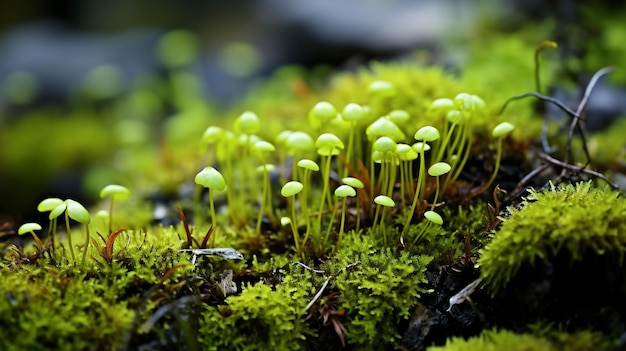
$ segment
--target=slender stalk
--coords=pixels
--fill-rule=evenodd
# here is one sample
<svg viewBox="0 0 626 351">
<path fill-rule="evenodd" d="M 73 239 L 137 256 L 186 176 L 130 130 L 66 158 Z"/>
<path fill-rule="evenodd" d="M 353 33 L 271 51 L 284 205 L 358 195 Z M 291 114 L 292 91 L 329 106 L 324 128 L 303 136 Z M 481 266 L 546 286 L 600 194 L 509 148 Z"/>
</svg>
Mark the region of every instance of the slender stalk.
<svg viewBox="0 0 626 351">
<path fill-rule="evenodd" d="M 70 250 L 70 254 L 75 265 L 76 262 L 75 255 L 74 253 L 71 235 L 71 233 L 69 221 L 69 215 L 67 210 L 66 209 L 65 214 L 66 230 L 68 239 L 68 243 Z"/>
<path fill-rule="evenodd" d="M 216 214 L 214 202 L 213 190 L 209 188 L 209 200 L 210 204 L 211 220 L 212 225 L 216 228 L 215 232 L 211 235 L 210 242 L 210 247 L 214 247 L 215 245 L 215 237 L 217 232 L 216 219 Z"/>
<path fill-rule="evenodd" d="M 414 199 L 412 203 L 410 211 L 404 224 L 403 231 L 402 229 L 401 237 L 404 237 L 408 231 L 409 226 L 411 222 L 413 214 L 414 214 L 421 191 L 422 184 L 425 177 L 425 159 L 424 150 L 422 149 L 419 153 L 420 165 L 418 177 L 418 182 L 416 187 Z"/>
<path fill-rule="evenodd" d="M 84 266 L 85 264 L 86 257 L 87 257 L 90 240 L 91 240 L 89 230 L 89 225 L 87 224 L 85 225 L 86 231 L 86 242 L 84 251 L 83 256 L 81 262 L 81 266 Z"/>
</svg>

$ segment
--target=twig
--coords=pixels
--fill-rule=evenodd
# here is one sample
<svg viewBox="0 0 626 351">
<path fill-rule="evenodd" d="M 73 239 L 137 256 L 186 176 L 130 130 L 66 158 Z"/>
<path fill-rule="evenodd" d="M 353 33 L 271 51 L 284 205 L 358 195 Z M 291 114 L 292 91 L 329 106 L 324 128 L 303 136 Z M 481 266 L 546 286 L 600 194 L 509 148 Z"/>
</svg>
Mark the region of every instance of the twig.
<svg viewBox="0 0 626 351">
<path fill-rule="evenodd" d="M 577 173 L 581 172 L 603 180 L 613 189 L 616 190 L 620 187 L 615 183 L 612 182 L 601 173 L 585 168 L 587 166 L 579 166 L 570 164 L 559 160 L 554 158 L 549 155 L 539 152 L 538 157 L 545 161 L 558 166 L 563 167 L 564 171 L 568 169 Z M 565 176 L 566 175 L 561 175 L 556 183 L 560 183 Z"/>
<path fill-rule="evenodd" d="M 587 162 L 590 162 L 591 158 L 589 154 L 586 141 L 586 137 L 584 131 L 578 122 L 582 117 L 582 115 L 590 97 L 592 91 L 600 78 L 606 74 L 612 71 L 612 67 L 605 67 L 596 72 L 592 77 L 585 90 L 585 92 L 581 100 L 575 113 L 570 114 L 573 118 L 568 131 L 568 136 L 566 144 L 566 152 L 564 162 L 567 164 L 571 155 L 571 144 L 573 137 L 574 129 L 576 128 L 580 135 L 582 140 L 582 146 L 587 158 Z"/>
</svg>

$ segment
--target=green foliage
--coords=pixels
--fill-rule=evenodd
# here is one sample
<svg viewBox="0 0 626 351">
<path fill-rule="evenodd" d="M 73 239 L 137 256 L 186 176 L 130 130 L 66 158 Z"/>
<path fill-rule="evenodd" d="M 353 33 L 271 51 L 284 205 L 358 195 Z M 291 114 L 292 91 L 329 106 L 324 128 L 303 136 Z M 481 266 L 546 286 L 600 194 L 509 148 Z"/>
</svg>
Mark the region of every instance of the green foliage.
<svg viewBox="0 0 626 351">
<path fill-rule="evenodd" d="M 532 334 L 518 334 L 511 331 L 503 330 L 498 331 L 493 329 L 483 331 L 480 336 L 473 337 L 466 340 L 460 337 L 455 337 L 448 340 L 444 346 L 430 347 L 426 351 L 460 351 L 471 350 L 494 351 L 500 350 L 515 351 L 557 351 L 561 350 L 576 351 L 606 350 L 610 345 L 602 334 L 585 331 L 580 331 L 573 334 L 562 333 L 551 333 L 550 335 L 540 336 Z"/>
<path fill-rule="evenodd" d="M 307 314 L 305 307 L 314 294 L 313 284 L 309 281 L 310 271 L 305 271 L 297 276 L 287 275 L 282 282 L 274 288 L 270 285 L 262 282 L 244 287 L 240 295 L 232 295 L 225 299 L 226 305 L 214 306 L 207 306 L 200 324 L 199 335 L 203 350 L 298 350 L 303 349 L 303 343 L 305 339 L 311 332 L 303 321 Z"/>
<path fill-rule="evenodd" d="M 503 286 L 524 266 L 533 266 L 540 261 L 548 261 L 562 251 L 566 251 L 573 261 L 582 259 L 585 254 L 605 255 L 617 258 L 621 265 L 626 248 L 626 223 L 623 219 L 626 214 L 626 200 L 620 197 L 619 193 L 602 188 L 593 188 L 591 182 L 559 187 L 554 186 L 541 193 L 533 190 L 525 200 L 522 209 L 512 209 L 511 217 L 506 219 L 502 227 L 494 236 L 493 240 L 486 246 L 478 263 L 481 268 L 481 274 L 486 284 L 495 290 Z"/>
<path fill-rule="evenodd" d="M 371 236 L 361 236 L 351 233 L 347 237 L 348 243 L 336 252 L 336 256 L 326 264 L 332 274 L 337 274 L 334 283 L 341 293 L 340 305 L 347 310 L 345 326 L 347 330 L 346 339 L 348 344 L 357 347 L 361 350 L 386 350 L 400 337 L 398 327 L 401 321 L 408 318 L 419 297 L 427 291 L 422 286 L 426 281 L 425 273 L 426 265 L 432 260 L 430 256 L 413 256 L 406 251 L 396 252 L 389 248 L 381 248 Z"/>
<path fill-rule="evenodd" d="M 126 333 L 131 327 L 135 312 L 128 308 L 126 301 L 119 301 L 115 294 L 103 294 L 108 288 L 106 280 L 89 279 L 83 274 L 71 271 L 57 272 L 35 267 L 24 266 L 17 269 L 11 269 L 4 266 L 0 269 L 2 276 L 0 283 L 0 315 L 0 349 L 8 351 L 13 350 L 117 350 Z"/>
</svg>

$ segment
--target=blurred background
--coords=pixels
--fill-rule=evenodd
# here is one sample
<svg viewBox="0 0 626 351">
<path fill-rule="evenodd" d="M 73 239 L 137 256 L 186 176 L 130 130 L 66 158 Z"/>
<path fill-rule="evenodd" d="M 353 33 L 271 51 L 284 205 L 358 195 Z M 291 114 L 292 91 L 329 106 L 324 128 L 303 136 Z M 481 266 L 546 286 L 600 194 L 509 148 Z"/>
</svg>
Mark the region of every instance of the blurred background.
<svg viewBox="0 0 626 351">
<path fill-rule="evenodd" d="M 161 0 L 26 0 L 0 3 L 0 222 L 19 223 L 38 219 L 36 204 L 47 197 L 73 198 L 88 204 L 96 200 L 99 189 L 106 184 L 135 182 L 130 173 L 144 172 L 161 184 L 179 184 L 175 174 L 161 174 L 163 165 L 176 168 L 196 167 L 185 163 L 185 147 L 197 142 L 208 123 L 233 114 L 268 80 L 297 75 L 313 86 L 337 70 L 352 71 L 372 60 L 409 59 L 440 66 L 457 75 L 467 69 L 522 60 L 532 67 L 532 51 L 543 39 L 557 40 L 560 50 L 551 56 L 561 88 L 553 92 L 575 103 L 577 95 L 566 90 L 583 86 L 593 72 L 606 65 L 615 65 L 610 84 L 601 86 L 590 106 L 599 116 L 591 127 L 601 131 L 626 110 L 623 89 L 626 75 L 624 71 L 625 6 L 622 2 L 532 1 L 394 0 L 259 0 L 255 1 Z M 513 38 L 531 47 L 523 56 L 505 45 L 519 46 L 499 38 Z"/>
</svg>

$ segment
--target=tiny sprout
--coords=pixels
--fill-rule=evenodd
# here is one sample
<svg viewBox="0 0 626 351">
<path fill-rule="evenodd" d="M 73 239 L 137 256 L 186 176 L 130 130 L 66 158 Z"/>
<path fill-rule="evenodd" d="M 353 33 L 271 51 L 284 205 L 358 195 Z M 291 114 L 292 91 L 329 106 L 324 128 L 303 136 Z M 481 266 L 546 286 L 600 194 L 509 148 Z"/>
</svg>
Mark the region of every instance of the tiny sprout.
<svg viewBox="0 0 626 351">
<path fill-rule="evenodd" d="M 32 223 L 26 223 L 21 225 L 18 229 L 18 234 L 21 235 L 28 233 L 30 233 L 35 241 L 40 252 L 41 251 L 43 250 L 43 244 L 40 239 L 35 233 L 34 231 L 39 230 L 43 229 L 42 228 L 39 224 L 30 222 Z"/>
<path fill-rule="evenodd" d="M 210 166 L 206 167 L 195 176 L 195 183 L 209 189 L 209 201 L 212 224 L 213 227 L 216 227 L 216 214 L 214 200 L 214 191 L 222 191 L 226 189 L 226 183 L 224 178 L 220 172 L 216 169 Z M 210 246 L 213 247 L 215 242 L 215 234 L 210 237 Z"/>
<path fill-rule="evenodd" d="M 225 179 L 219 171 L 209 165 L 208 167 L 206 167 L 195 176 L 195 183 L 212 190 L 221 191 L 225 190 L 226 186 Z"/>
<path fill-rule="evenodd" d="M 380 137 L 374 142 L 373 147 L 374 150 L 377 151 L 384 153 L 394 152 L 396 150 L 397 144 L 391 138 L 385 136 L 381 137 Z"/>
<path fill-rule="evenodd" d="M 284 197 L 291 197 L 296 195 L 301 192 L 303 188 L 303 184 L 297 181 L 290 181 L 283 186 L 281 190 L 281 195 Z"/>
<path fill-rule="evenodd" d="M 424 212 L 424 216 L 428 221 L 429 222 L 423 225 L 421 230 L 416 236 L 411 245 L 415 245 L 424 235 L 432 223 L 439 225 L 443 225 L 443 220 L 441 216 L 437 213 L 431 210 Z"/>
<path fill-rule="evenodd" d="M 393 207 L 395 206 L 395 202 L 389 197 L 384 195 L 380 195 L 376 197 L 375 196 L 374 202 L 380 205 L 387 207 Z"/>
<path fill-rule="evenodd" d="M 303 188 L 303 184 L 297 181 L 289 181 L 282 187 L 281 191 L 281 195 L 287 198 L 291 198 L 291 227 L 294 238 L 295 245 L 297 254 L 299 255 L 301 254 L 299 233 L 297 227 L 296 220 L 296 216 L 295 207 L 296 209 L 295 200 L 295 195 L 301 192 Z M 281 224 L 285 221 L 281 220 Z"/>
<path fill-rule="evenodd" d="M 373 227 L 375 227 L 381 205 L 383 208 L 382 213 L 380 217 L 380 226 L 382 227 L 383 235 L 383 241 L 384 245 L 387 245 L 387 240 L 385 223 L 386 212 L 387 208 L 395 206 L 395 202 L 389 197 L 384 195 L 379 195 L 374 198 L 374 202 L 379 205 L 377 208 L 375 218 L 374 217 Z"/>
<path fill-rule="evenodd" d="M 234 127 L 236 132 L 244 134 L 249 135 L 257 133 L 260 129 L 260 122 L 258 117 L 255 113 L 250 111 L 247 111 L 243 113 L 236 119 Z"/>
<path fill-rule="evenodd" d="M 280 220 L 281 225 L 284 226 L 290 225 L 292 221 L 291 220 L 289 217 L 281 217 Z"/>
<path fill-rule="evenodd" d="M 49 212 L 55 209 L 59 205 L 63 203 L 63 200 L 56 198 L 48 198 L 43 200 L 38 204 L 37 209 L 40 212 Z M 50 219 L 49 226 L 49 231 L 51 231 L 52 237 L 52 249 L 54 252 L 56 245 L 55 243 L 56 239 L 56 217 Z"/>
<path fill-rule="evenodd" d="M 417 131 L 414 136 L 415 139 L 418 140 L 428 141 L 429 142 L 438 140 L 440 138 L 440 134 L 438 130 L 434 127 L 430 126 L 424 126 Z"/>
<path fill-rule="evenodd" d="M 368 87 L 368 92 L 382 97 L 390 97 L 396 95 L 396 89 L 390 82 L 379 80 L 377 80 L 370 83 Z"/>
<path fill-rule="evenodd" d="M 306 169 L 310 171 L 319 171 L 319 166 L 316 162 L 309 159 L 303 159 L 299 161 L 298 160 L 297 165 L 300 167 Z"/>
<path fill-rule="evenodd" d="M 261 201 L 258 213 L 255 231 L 260 238 L 262 220 L 267 208 L 272 208 L 271 202 L 272 200 L 271 195 L 271 185 L 269 177 L 269 173 L 271 170 L 267 168 L 266 159 L 264 153 L 275 151 L 274 145 L 266 141 L 260 140 L 253 145 L 253 149 L 259 154 L 263 164 L 256 169 L 263 175 L 263 184 Z M 274 165 L 269 165 L 273 169 Z"/>
<path fill-rule="evenodd" d="M 340 230 L 337 241 L 337 248 L 339 248 L 341 244 L 341 240 L 344 232 L 346 213 L 346 207 L 347 197 L 352 197 L 356 196 L 356 190 L 348 185 L 341 185 L 334 192 L 335 196 L 342 198 L 342 210 L 340 226 Z"/>
<path fill-rule="evenodd" d="M 339 149 L 343 149 L 344 145 L 342 141 L 335 135 L 330 133 L 324 133 L 319 136 L 316 141 L 315 144 L 318 150 L 318 154 L 325 156 L 330 156 L 339 154 Z"/>
<path fill-rule="evenodd" d="M 438 177 L 449 172 L 451 170 L 451 166 L 448 164 L 444 162 L 438 162 L 429 167 L 428 171 L 429 175 L 436 177 Z"/>
<path fill-rule="evenodd" d="M 509 133 L 514 129 L 514 125 L 510 123 L 506 122 L 502 122 L 495 127 L 492 131 L 492 136 L 498 139 L 498 143 L 496 159 L 496 163 L 494 167 L 494 170 L 489 180 L 476 191 L 478 192 L 482 192 L 486 190 L 492 184 L 496 177 L 500 166 L 502 153 L 502 145 L 503 137 Z"/>
<path fill-rule="evenodd" d="M 348 197 L 352 197 L 356 196 L 356 190 L 352 187 L 348 185 L 341 185 L 334 191 L 335 196 L 344 198 Z"/>
<path fill-rule="evenodd" d="M 438 162 L 429 167 L 428 171 L 429 175 L 436 177 L 436 190 L 434 199 L 432 205 L 431 210 L 434 208 L 438 200 L 440 189 L 440 183 L 439 176 L 446 174 L 451 171 L 451 167 L 448 163 L 442 162 Z"/>
<path fill-rule="evenodd" d="M 443 220 L 441 216 L 437 213 L 433 211 L 427 211 L 424 213 L 424 217 L 426 218 L 431 222 L 438 225 L 442 225 L 443 224 Z"/>
<path fill-rule="evenodd" d="M 86 229 L 86 244 L 82 262 L 84 264 L 90 239 L 89 232 L 90 215 L 88 211 L 79 203 L 68 198 L 52 210 L 49 215 L 49 219 L 55 219 L 65 211 L 65 216 L 66 228 L 68 240 L 68 244 L 70 248 L 70 253 L 74 262 L 76 262 L 71 238 L 72 238 L 70 229 L 69 220 L 70 218 L 84 225 Z"/>
<path fill-rule="evenodd" d="M 508 122 L 503 122 L 494 127 L 492 131 L 492 136 L 495 138 L 499 138 L 505 135 L 510 133 L 514 129 L 514 125 Z"/>
<path fill-rule="evenodd" d="M 321 101 L 316 104 L 310 111 L 310 115 L 315 118 L 324 121 L 329 121 L 337 116 L 337 111 L 334 106 L 330 103 L 325 101 Z"/>
<path fill-rule="evenodd" d="M 425 142 L 418 142 L 412 145 L 413 150 L 419 154 L 419 162 L 420 164 L 417 183 L 411 207 L 406 219 L 404 225 L 401 235 L 401 241 L 406 234 L 407 234 L 411 220 L 416 209 L 418 200 L 419 199 L 424 187 L 426 175 L 425 174 L 425 151 L 430 150 L 430 146 Z M 424 137 L 431 138 L 435 136 L 435 132 L 426 127 L 422 127 L 416 134 L 416 137 Z"/>
<path fill-rule="evenodd" d="M 308 205 L 309 187 L 311 172 L 316 172 L 320 170 L 319 165 L 315 161 L 308 159 L 302 159 L 297 162 L 297 166 L 304 169 L 304 172 L 302 176 L 302 180 L 304 187 L 300 202 L 301 204 L 301 209 L 303 213 L 308 214 Z M 311 226 L 310 218 L 307 214 L 305 217 L 306 223 L 306 230 L 305 237 L 303 243 L 307 242 Z"/>
<path fill-rule="evenodd" d="M 113 204 L 115 199 L 120 200 L 127 200 L 130 196 L 130 191 L 125 187 L 120 185 L 113 184 L 105 186 L 101 191 L 100 194 L 100 198 L 110 197 L 109 209 L 108 213 L 109 219 L 108 232 L 111 233 L 112 231 L 112 224 Z"/>
<path fill-rule="evenodd" d="M 362 189 L 365 187 L 364 183 L 360 180 L 356 178 L 352 177 L 344 177 L 342 180 L 343 183 L 352 187 L 353 188 L 358 189 Z M 360 206 L 361 201 L 356 201 L 356 223 L 355 227 L 357 231 L 358 230 L 360 226 L 360 221 L 361 217 L 360 212 Z"/>
<path fill-rule="evenodd" d="M 360 105 L 355 103 L 350 103 L 344 107 L 341 117 L 346 121 L 353 122 L 357 122 L 361 120 L 366 116 L 366 112 L 364 108 Z"/>
</svg>

